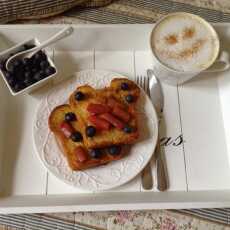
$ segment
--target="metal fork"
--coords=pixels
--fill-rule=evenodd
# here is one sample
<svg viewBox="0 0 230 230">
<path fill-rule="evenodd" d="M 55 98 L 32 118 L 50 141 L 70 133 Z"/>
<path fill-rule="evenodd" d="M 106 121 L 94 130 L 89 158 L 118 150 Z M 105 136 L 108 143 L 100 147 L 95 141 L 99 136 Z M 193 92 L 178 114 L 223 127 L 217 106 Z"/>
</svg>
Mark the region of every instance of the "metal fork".
<svg viewBox="0 0 230 230">
<path fill-rule="evenodd" d="M 142 171 L 141 176 L 142 185 L 144 189 L 149 190 L 153 188 L 153 177 L 152 175 L 151 160 L 145 167 Z M 146 94 L 149 96 L 150 96 L 149 85 L 149 77 L 145 76 L 136 76 L 135 80 L 138 85 L 145 90 Z"/>
</svg>

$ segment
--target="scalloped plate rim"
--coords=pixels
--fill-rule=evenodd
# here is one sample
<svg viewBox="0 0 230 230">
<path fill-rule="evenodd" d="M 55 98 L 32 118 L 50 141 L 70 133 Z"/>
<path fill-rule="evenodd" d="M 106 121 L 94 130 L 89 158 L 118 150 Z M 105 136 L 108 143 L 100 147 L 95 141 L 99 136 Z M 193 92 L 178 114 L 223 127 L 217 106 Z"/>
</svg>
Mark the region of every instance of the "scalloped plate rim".
<svg viewBox="0 0 230 230">
<path fill-rule="evenodd" d="M 151 154 L 149 154 L 145 161 L 142 165 L 138 172 L 135 173 L 130 177 L 126 180 L 121 183 L 118 183 L 111 186 L 105 187 L 107 188 L 89 189 L 82 186 L 77 186 L 69 181 L 64 179 L 65 178 L 60 177 L 60 175 L 54 171 L 44 158 L 43 154 L 39 153 L 39 152 L 36 146 L 34 126 L 33 127 L 33 143 L 35 147 L 36 152 L 35 150 L 37 156 L 45 169 L 61 181 L 68 185 L 72 186 L 73 188 L 77 188 L 82 190 L 94 192 L 100 191 L 104 191 L 116 188 L 121 186 L 127 183 L 136 177 L 144 168 L 151 159 L 154 153 L 158 137 L 158 120 L 157 116 L 156 111 L 149 97 L 141 87 L 140 86 L 141 91 L 145 96 L 146 100 L 147 99 L 148 103 L 150 102 L 152 106 L 153 114 L 152 118 L 155 120 L 154 129 L 154 140 L 152 144 L 154 146 L 152 149 Z M 99 72 L 103 73 L 107 75 L 112 75 L 115 77 L 120 77 L 127 78 L 131 80 L 135 80 L 124 75 L 113 71 L 97 69 L 86 69 L 84 70 L 78 71 L 71 74 L 71 77 L 69 77 L 65 80 L 53 85 L 44 96 L 41 100 L 37 108 L 37 109 L 34 120 L 35 121 L 37 117 L 38 111 L 39 107 L 40 108 L 43 101 L 50 92 L 51 92 L 57 87 L 64 82 L 67 82 L 76 77 L 76 75 L 92 72 L 94 72 L 99 73 Z"/>
</svg>

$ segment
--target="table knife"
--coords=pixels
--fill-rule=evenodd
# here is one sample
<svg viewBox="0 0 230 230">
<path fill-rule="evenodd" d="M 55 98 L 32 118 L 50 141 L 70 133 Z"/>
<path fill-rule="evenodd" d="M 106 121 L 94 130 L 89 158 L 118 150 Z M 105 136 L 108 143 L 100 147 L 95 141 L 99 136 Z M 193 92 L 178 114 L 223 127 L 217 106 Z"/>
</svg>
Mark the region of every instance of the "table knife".
<svg viewBox="0 0 230 230">
<path fill-rule="evenodd" d="M 159 125 L 160 128 L 162 118 L 163 118 L 164 98 L 162 89 L 161 84 L 157 77 L 155 75 L 153 70 L 148 69 L 147 71 L 147 75 L 149 79 L 149 85 L 150 97 L 153 104 L 157 113 Z M 157 178 L 157 187 L 159 191 L 165 191 L 168 187 L 168 181 L 167 176 L 166 163 L 164 159 L 163 152 L 161 151 L 160 142 L 160 136 L 158 132 L 158 139 L 156 148 L 155 153 L 156 158 Z"/>
</svg>

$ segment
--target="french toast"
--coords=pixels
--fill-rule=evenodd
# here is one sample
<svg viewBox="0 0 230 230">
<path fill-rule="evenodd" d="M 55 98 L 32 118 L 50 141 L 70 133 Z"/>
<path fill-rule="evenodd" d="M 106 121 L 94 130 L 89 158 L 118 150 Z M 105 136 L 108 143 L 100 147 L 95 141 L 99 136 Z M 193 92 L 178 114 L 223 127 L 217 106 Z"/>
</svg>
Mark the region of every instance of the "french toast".
<svg viewBox="0 0 230 230">
<path fill-rule="evenodd" d="M 81 86 L 76 89 L 72 94 L 69 99 L 69 103 L 74 112 L 80 116 L 84 125 L 80 127 L 83 134 L 84 144 L 89 148 L 99 148 L 108 146 L 113 145 L 132 144 L 137 140 L 138 136 L 137 118 L 135 110 L 135 105 L 140 93 L 139 87 L 133 82 L 125 78 L 116 78 L 111 81 L 110 86 L 103 89 L 95 89 L 88 85 Z M 95 136 L 91 137 L 87 136 L 85 131 L 86 127 L 92 125 L 97 126 L 97 120 L 106 122 L 108 127 L 102 127 L 96 128 L 97 132 Z M 93 115 L 93 105 L 102 105 L 106 107 L 101 113 L 96 110 L 96 115 Z M 84 96 L 84 100 L 76 100 L 76 94 L 80 92 Z M 127 101 L 127 97 L 131 96 L 129 101 Z M 127 86 L 122 89 L 121 85 Z M 92 107 L 92 110 L 89 109 Z"/>
<path fill-rule="evenodd" d="M 60 147 L 67 159 L 69 165 L 72 170 L 82 170 L 101 165 L 120 159 L 126 154 L 123 150 L 121 146 L 127 144 L 132 144 L 137 140 L 139 132 L 138 133 L 137 118 L 135 109 L 135 105 L 140 93 L 140 90 L 134 82 L 124 78 L 117 78 L 112 80 L 110 86 L 102 89 L 95 89 L 88 85 L 84 85 L 77 88 L 69 97 L 69 104 L 60 105 L 53 109 L 49 117 L 49 128 L 54 134 Z"/>
<path fill-rule="evenodd" d="M 94 167 L 108 163 L 115 160 L 118 160 L 126 154 L 120 148 L 118 154 L 109 154 L 109 149 L 100 149 L 100 156 L 96 156 L 94 153 L 94 156 L 90 155 L 90 151 L 94 151 L 87 148 L 84 144 L 83 140 L 75 142 L 69 137 L 68 137 L 67 133 L 63 132 L 62 126 L 63 122 L 65 124 L 69 124 L 64 121 L 65 119 L 65 114 L 70 113 L 73 111 L 69 105 L 65 104 L 66 105 L 61 105 L 55 108 L 51 113 L 49 117 L 49 121 L 48 121 L 50 129 L 54 134 L 59 146 L 67 159 L 69 167 L 73 170 L 82 170 Z M 80 117 L 76 117 L 76 120 L 69 122 L 73 130 L 77 131 L 81 130 L 82 122 Z"/>
</svg>

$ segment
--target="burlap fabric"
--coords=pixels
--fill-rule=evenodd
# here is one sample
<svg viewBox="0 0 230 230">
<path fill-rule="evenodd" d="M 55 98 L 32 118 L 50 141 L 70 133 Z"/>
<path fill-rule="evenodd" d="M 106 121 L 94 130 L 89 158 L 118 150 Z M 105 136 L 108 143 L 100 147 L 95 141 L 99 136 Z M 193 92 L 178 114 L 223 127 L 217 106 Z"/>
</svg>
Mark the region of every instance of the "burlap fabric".
<svg viewBox="0 0 230 230">
<path fill-rule="evenodd" d="M 69 9 L 78 5 L 85 7 L 96 7 L 103 6 L 112 2 L 112 0 L 1 0 L 0 3 L 0 23 L 5 23 L 11 21 L 13 21 L 19 19 L 30 19 L 43 18 L 55 15 L 63 12 Z"/>
</svg>

